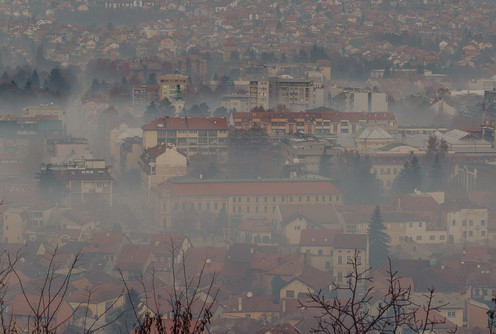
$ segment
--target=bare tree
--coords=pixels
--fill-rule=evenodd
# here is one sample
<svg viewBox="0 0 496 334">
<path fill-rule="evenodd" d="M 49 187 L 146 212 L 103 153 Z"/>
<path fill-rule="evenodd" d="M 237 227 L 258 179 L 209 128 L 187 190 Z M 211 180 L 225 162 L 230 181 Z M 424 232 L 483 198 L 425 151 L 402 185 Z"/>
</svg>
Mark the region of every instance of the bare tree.
<svg viewBox="0 0 496 334">
<path fill-rule="evenodd" d="M 492 301 L 494 304 L 493 308 L 491 309 L 487 312 L 488 318 L 488 323 L 489 333 L 492 334 L 496 334 L 496 298 L 492 298 Z"/>
<path fill-rule="evenodd" d="M 66 300 L 70 291 L 71 279 L 78 268 L 81 254 L 76 254 L 67 267 L 64 274 L 60 274 L 61 267 L 58 261 L 59 250 L 56 246 L 52 252 L 47 252 L 48 267 L 40 280 L 41 284 L 35 284 L 28 286 L 31 282 L 26 283 L 21 277 L 21 273 L 16 266 L 21 258 L 22 248 L 13 255 L 6 251 L 2 254 L 0 266 L 0 317 L 3 333 L 13 333 L 26 332 L 34 334 L 52 334 L 65 331 L 70 327 L 75 314 L 84 309 L 84 321 L 83 328 L 78 328 L 78 332 L 86 334 L 94 333 L 103 328 L 108 326 L 113 322 L 101 321 L 109 311 L 114 308 L 115 302 L 108 305 L 103 313 L 95 319 L 88 322 L 88 306 L 91 300 L 92 290 L 89 291 L 86 300 L 77 304 L 73 309 Z M 20 291 L 15 300 L 23 304 L 28 310 L 27 319 L 17 324 L 14 313 L 17 305 L 13 302 L 7 302 L 6 297 L 12 276 Z"/>
<path fill-rule="evenodd" d="M 169 309 L 167 317 L 161 309 L 160 297 L 157 292 L 155 272 L 153 269 L 151 274 L 152 290 L 152 296 L 150 296 L 153 301 L 152 307 L 147 307 L 147 311 L 144 314 L 140 312 L 140 307 L 133 302 L 133 298 L 129 298 L 135 319 L 135 333 L 140 334 L 147 334 L 152 333 L 163 334 L 167 333 L 180 334 L 193 334 L 202 333 L 205 331 L 213 316 L 212 310 L 217 297 L 218 290 L 214 292 L 214 283 L 217 276 L 213 275 L 205 282 L 205 269 L 208 261 L 204 261 L 202 267 L 198 273 L 188 276 L 186 268 L 186 264 L 184 252 L 177 247 L 171 239 L 171 268 L 172 276 L 171 289 L 168 293 L 166 303 Z M 142 278 L 141 283 L 144 293 L 144 300 L 150 299 L 148 295 L 148 290 Z M 132 295 L 132 290 L 124 279 L 123 274 L 120 274 L 128 295 Z M 178 252 L 182 261 L 176 263 L 175 259 Z"/>
<path fill-rule="evenodd" d="M 307 294 L 308 299 L 300 302 L 301 307 L 321 310 L 321 314 L 316 316 L 317 324 L 311 331 L 315 333 L 359 334 L 372 333 L 399 333 L 403 329 L 408 328 L 414 333 L 429 333 L 439 326 L 446 323 L 445 317 L 435 315 L 444 305 L 433 306 L 434 288 L 431 288 L 425 296 L 425 302 L 421 305 L 413 302 L 411 287 L 400 286 L 402 281 L 397 272 L 392 270 L 391 260 L 389 262 L 386 281 L 386 291 L 383 296 L 378 296 L 373 286 L 374 281 L 370 273 L 370 268 L 360 269 L 359 253 L 356 251 L 350 263 L 352 270 L 346 277 L 347 281 L 346 285 L 333 284 L 333 297 L 321 291 Z M 339 294 L 346 296 L 340 298 Z"/>
</svg>

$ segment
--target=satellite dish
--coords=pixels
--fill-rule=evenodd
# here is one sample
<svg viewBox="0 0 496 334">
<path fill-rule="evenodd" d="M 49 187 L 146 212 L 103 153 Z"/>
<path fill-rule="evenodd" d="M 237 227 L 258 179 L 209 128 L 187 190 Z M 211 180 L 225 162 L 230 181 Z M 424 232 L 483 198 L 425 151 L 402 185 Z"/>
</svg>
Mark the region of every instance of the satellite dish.
<svg viewBox="0 0 496 334">
<path fill-rule="evenodd" d="M 247 292 L 247 297 L 250 298 L 254 295 L 253 294 L 252 292 Z"/>
</svg>

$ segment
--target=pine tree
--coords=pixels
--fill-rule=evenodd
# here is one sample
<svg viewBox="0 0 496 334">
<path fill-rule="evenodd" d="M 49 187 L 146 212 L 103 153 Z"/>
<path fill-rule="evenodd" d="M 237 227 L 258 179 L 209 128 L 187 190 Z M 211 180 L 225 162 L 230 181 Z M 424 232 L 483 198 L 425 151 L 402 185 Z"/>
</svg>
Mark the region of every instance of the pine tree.
<svg viewBox="0 0 496 334">
<path fill-rule="evenodd" d="M 32 87 L 36 88 L 40 88 L 40 81 L 38 73 L 36 69 L 35 69 L 32 74 L 31 77 L 30 82 L 31 80 Z"/>
<path fill-rule="evenodd" d="M 383 223 L 383 218 L 379 206 L 376 206 L 373 214 L 372 214 L 368 229 L 369 247 L 369 258 L 370 266 L 375 269 L 378 269 L 383 266 L 386 262 L 389 255 L 389 249 L 388 242 L 390 238 L 386 232 L 384 232 L 386 228 Z"/>
<path fill-rule="evenodd" d="M 418 160 L 416 156 L 414 156 L 411 161 L 410 165 L 409 178 L 411 190 L 420 189 L 422 184 L 422 181 L 421 168 L 419 164 Z"/>
<path fill-rule="evenodd" d="M 430 173 L 429 173 L 431 181 L 430 186 L 430 190 L 433 191 L 439 190 L 442 187 L 443 183 L 443 172 L 441 162 L 440 164 L 440 159 L 439 154 L 436 154 L 433 162 L 430 169 Z"/>
</svg>

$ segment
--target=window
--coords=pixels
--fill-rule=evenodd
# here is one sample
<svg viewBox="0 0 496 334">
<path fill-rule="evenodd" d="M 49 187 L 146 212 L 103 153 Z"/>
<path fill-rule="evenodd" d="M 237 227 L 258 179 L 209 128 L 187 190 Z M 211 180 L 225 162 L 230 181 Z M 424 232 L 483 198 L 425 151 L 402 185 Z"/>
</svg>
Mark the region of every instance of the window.
<svg viewBox="0 0 496 334">
<path fill-rule="evenodd" d="M 218 210 L 218 204 L 216 201 L 214 204 L 214 210 Z"/>
<path fill-rule="evenodd" d="M 247 197 L 246 199 L 247 203 L 250 203 L 250 197 Z"/>
<path fill-rule="evenodd" d="M 469 226 L 473 226 L 473 220 L 469 220 Z"/>
<path fill-rule="evenodd" d="M 435 236 L 431 235 L 429 238 L 429 240 L 432 240 L 430 241 L 435 240 Z"/>
<path fill-rule="evenodd" d="M 299 231 L 301 228 L 298 224 L 296 227 L 295 225 L 295 230 Z"/>
<path fill-rule="evenodd" d="M 469 237 L 472 237 L 473 235 L 473 231 L 469 231 Z"/>
<path fill-rule="evenodd" d="M 481 226 L 485 226 L 485 220 L 481 220 Z"/>
<path fill-rule="evenodd" d="M 423 240 L 422 239 L 422 236 L 416 236 L 416 240 L 419 241 Z"/>
<path fill-rule="evenodd" d="M 307 196 L 307 202 L 310 202 L 310 196 Z"/>
<path fill-rule="evenodd" d="M 336 197 L 336 202 L 339 202 L 340 198 L 340 197 L 338 194 Z"/>
<path fill-rule="evenodd" d="M 264 213 L 267 213 L 267 207 L 265 205 L 264 209 Z"/>
<path fill-rule="evenodd" d="M 298 202 L 302 202 L 302 196 L 298 196 Z"/>
<path fill-rule="evenodd" d="M 325 265 L 325 268 L 329 269 L 331 266 L 329 261 L 327 261 Z"/>
<path fill-rule="evenodd" d="M 315 201 L 318 202 L 319 200 L 319 196 L 315 196 Z"/>
<path fill-rule="evenodd" d="M 233 197 L 233 203 L 236 203 L 236 197 Z"/>
<path fill-rule="evenodd" d="M 318 255 L 321 256 L 323 255 L 323 253 L 322 249 L 319 249 L 318 251 Z"/>
<path fill-rule="evenodd" d="M 342 256 L 338 256 L 338 264 L 342 264 Z"/>
<path fill-rule="evenodd" d="M 338 282 L 342 282 L 342 273 L 340 272 L 338 272 L 337 282 L 338 280 Z"/>
<path fill-rule="evenodd" d="M 246 208 L 246 212 L 249 213 L 250 211 L 250 207 L 249 206 Z"/>
<path fill-rule="evenodd" d="M 456 226 L 456 220 L 452 220 L 452 225 L 455 226 Z"/>
<path fill-rule="evenodd" d="M 294 298 L 294 290 L 286 290 L 286 298 Z"/>
<path fill-rule="evenodd" d="M 465 220 L 463 220 L 462 223 L 463 226 L 466 226 L 467 225 L 467 221 Z"/>
<path fill-rule="evenodd" d="M 265 203 L 266 201 L 267 203 L 268 199 L 265 195 L 264 200 Z"/>
<path fill-rule="evenodd" d="M 484 230 L 481 231 L 481 236 L 485 236 L 486 234 Z"/>
<path fill-rule="evenodd" d="M 210 202 L 206 203 L 206 209 L 209 210 L 210 210 L 210 203 L 208 203 Z"/>
<path fill-rule="evenodd" d="M 445 240 L 445 236 L 443 235 L 442 234 L 439 238 L 439 240 Z"/>
<path fill-rule="evenodd" d="M 448 317 L 456 317 L 456 311 L 448 311 Z"/>
<path fill-rule="evenodd" d="M 325 199 L 325 196 L 322 196 L 322 200 L 324 203 Z"/>
</svg>

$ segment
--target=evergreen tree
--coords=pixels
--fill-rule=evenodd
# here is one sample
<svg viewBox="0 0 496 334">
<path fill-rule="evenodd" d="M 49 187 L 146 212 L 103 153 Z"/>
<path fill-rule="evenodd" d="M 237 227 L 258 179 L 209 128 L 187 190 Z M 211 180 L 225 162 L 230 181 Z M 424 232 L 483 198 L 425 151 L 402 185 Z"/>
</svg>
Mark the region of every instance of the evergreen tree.
<svg viewBox="0 0 496 334">
<path fill-rule="evenodd" d="M 30 79 L 32 87 L 36 88 L 40 88 L 40 81 L 38 73 L 36 69 L 35 69 L 32 74 Z"/>
<path fill-rule="evenodd" d="M 25 84 L 23 88 L 24 90 L 28 91 L 32 89 L 32 84 L 30 79 L 27 79 Z"/>
<path fill-rule="evenodd" d="M 320 158 L 319 169 L 319 175 L 327 177 L 331 177 L 330 168 L 331 170 L 331 165 L 330 160 L 331 156 L 328 154 L 326 149 L 325 148 Z"/>
<path fill-rule="evenodd" d="M 280 300 L 280 291 L 284 286 L 286 283 L 281 277 L 280 275 L 275 275 L 271 281 L 272 298 L 273 297 L 274 298 L 274 302 L 277 304 L 279 304 Z"/>
<path fill-rule="evenodd" d="M 384 232 L 386 228 L 383 223 L 383 218 L 379 206 L 376 206 L 375 210 L 371 217 L 368 228 L 369 248 L 369 258 L 370 266 L 374 269 L 378 269 L 382 267 L 386 262 L 389 255 L 389 247 L 388 243 L 390 238 L 386 232 Z"/>
<path fill-rule="evenodd" d="M 408 161 L 405 161 L 404 167 L 403 168 L 400 172 L 395 180 L 395 187 L 397 192 L 403 193 L 407 193 L 411 192 L 410 186 L 408 178 L 408 172 L 410 169 L 410 165 Z"/>
<path fill-rule="evenodd" d="M 441 166 L 439 154 L 436 154 L 433 162 L 430 168 L 430 177 L 431 181 L 430 186 L 430 190 L 433 191 L 439 190 L 443 185 L 443 173 L 442 166 Z"/>
<path fill-rule="evenodd" d="M 414 156 L 411 161 L 410 166 L 410 171 L 409 179 L 411 186 L 412 190 L 416 189 L 420 190 L 422 183 L 421 167 L 420 166 L 418 160 L 416 156 Z"/>
</svg>

